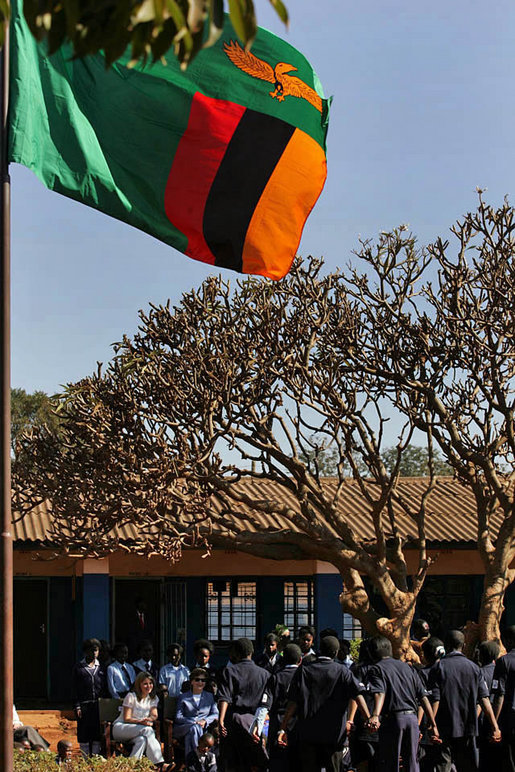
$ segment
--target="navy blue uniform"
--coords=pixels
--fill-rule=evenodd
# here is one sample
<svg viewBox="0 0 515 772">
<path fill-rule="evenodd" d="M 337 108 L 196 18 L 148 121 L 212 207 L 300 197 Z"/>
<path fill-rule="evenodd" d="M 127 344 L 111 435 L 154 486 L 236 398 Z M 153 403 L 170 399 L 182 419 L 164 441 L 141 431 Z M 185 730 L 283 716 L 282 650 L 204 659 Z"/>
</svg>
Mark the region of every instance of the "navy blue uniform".
<svg viewBox="0 0 515 772">
<path fill-rule="evenodd" d="M 74 666 L 72 673 L 72 690 L 75 708 L 80 708 L 81 716 L 77 721 L 77 739 L 79 743 L 100 742 L 99 697 L 108 697 L 106 673 L 103 667 L 97 664 L 95 668 L 89 668 L 84 659 Z"/>
<path fill-rule="evenodd" d="M 478 755 L 477 742 L 478 728 L 477 705 L 483 697 L 488 697 L 489 693 L 479 666 L 468 659 L 459 651 L 451 651 L 430 670 L 429 685 L 433 701 L 438 702 L 437 725 L 442 741 L 440 748 L 440 758 L 435 767 L 436 772 L 450 772 L 452 762 L 460 770 L 478 770 Z"/>
<path fill-rule="evenodd" d="M 515 648 L 496 661 L 492 684 L 492 691 L 495 696 L 503 696 L 503 703 L 498 721 L 502 736 L 503 769 L 515 770 Z"/>
<path fill-rule="evenodd" d="M 276 673 L 271 675 L 266 686 L 261 705 L 267 710 L 269 716 L 268 745 L 270 760 L 269 771 L 274 772 L 286 771 L 297 772 L 300 763 L 298 759 L 298 738 L 296 729 L 297 717 L 293 718 L 287 730 L 288 743 L 287 748 L 277 745 L 277 737 L 289 700 L 289 688 L 293 677 L 297 669 L 297 665 L 287 665 Z"/>
<path fill-rule="evenodd" d="M 379 737 L 377 732 L 370 731 L 366 726 L 365 719 L 359 710 L 357 710 L 354 717 L 354 729 L 350 735 L 349 740 L 350 753 L 353 767 L 364 761 L 368 762 L 368 766 L 369 772 L 375 768 L 373 761 L 377 751 Z M 374 698 L 369 689 L 368 674 L 373 665 L 359 662 L 351 665 L 350 670 L 357 680 L 365 686 L 366 690 L 363 696 L 371 715 L 374 711 Z"/>
<path fill-rule="evenodd" d="M 416 671 L 405 662 L 388 657 L 379 661 L 368 673 L 369 689 L 372 694 L 381 693 L 385 695 L 381 716 L 381 723 L 379 731 L 379 744 L 376 769 L 394 772 L 399 770 L 399 760 L 402 754 L 403 769 L 409 772 L 418 772 L 419 768 L 417 758 L 419 732 L 418 723 L 418 708 L 421 700 L 427 693 Z"/>
<path fill-rule="evenodd" d="M 275 653 L 273 657 L 269 658 L 266 652 L 262 652 L 262 653 L 256 656 L 255 661 L 258 666 L 266 670 L 271 674 L 275 673 L 279 668 L 280 657 L 279 653 Z"/>
<path fill-rule="evenodd" d="M 247 772 L 250 766 L 265 767 L 267 758 L 260 746 L 254 743 L 248 731 L 254 719 L 254 714 L 260 703 L 265 687 L 270 675 L 267 671 L 259 667 L 251 659 L 245 659 L 240 662 L 226 667 L 223 672 L 220 680 L 217 697 L 219 702 L 228 702 L 225 724 L 229 735 L 223 742 L 221 748 L 223 757 L 231 768 Z"/>
<path fill-rule="evenodd" d="M 309 663 L 303 662 L 293 676 L 287 698 L 296 703 L 298 720 L 297 728 L 301 761 L 301 769 L 305 772 L 317 772 L 324 767 L 329 772 L 339 770 L 342 756 L 341 750 L 345 739 L 345 721 L 348 702 L 364 692 L 365 688 L 357 680 L 347 668 L 327 657 L 318 657 L 315 662 Z"/>
<path fill-rule="evenodd" d="M 491 730 L 491 726 L 486 716 L 482 713 L 479 717 L 479 768 L 480 772 L 489 772 L 493 768 L 499 768 L 501 765 L 500 753 L 501 749 L 499 744 L 490 743 Z M 495 661 L 481 667 L 481 672 L 489 693 L 490 702 L 493 704 L 494 700 L 494 694 L 492 686 L 495 667 Z"/>
</svg>

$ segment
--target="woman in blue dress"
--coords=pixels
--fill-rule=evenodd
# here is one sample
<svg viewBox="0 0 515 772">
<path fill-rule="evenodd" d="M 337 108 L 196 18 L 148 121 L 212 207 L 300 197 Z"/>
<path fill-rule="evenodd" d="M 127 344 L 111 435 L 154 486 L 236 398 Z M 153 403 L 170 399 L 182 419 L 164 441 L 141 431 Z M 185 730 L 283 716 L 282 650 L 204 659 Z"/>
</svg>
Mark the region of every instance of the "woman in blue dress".
<svg viewBox="0 0 515 772">
<path fill-rule="evenodd" d="M 208 674 L 205 669 L 195 668 L 190 675 L 190 690 L 180 695 L 177 704 L 176 717 L 174 723 L 174 736 L 178 738 L 185 737 L 185 757 L 197 747 L 200 737 L 206 732 L 208 727 L 218 716 L 218 710 L 213 693 L 205 691 Z"/>
</svg>

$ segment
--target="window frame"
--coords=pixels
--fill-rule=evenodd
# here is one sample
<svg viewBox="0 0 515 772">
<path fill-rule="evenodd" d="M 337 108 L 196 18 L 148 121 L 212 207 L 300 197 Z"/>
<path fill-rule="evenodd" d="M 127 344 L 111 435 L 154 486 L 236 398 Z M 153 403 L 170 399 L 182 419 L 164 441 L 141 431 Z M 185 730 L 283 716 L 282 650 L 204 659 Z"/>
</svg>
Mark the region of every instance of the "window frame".
<svg viewBox="0 0 515 772">
<path fill-rule="evenodd" d="M 217 577 L 206 580 L 205 627 L 208 639 L 215 645 L 221 647 L 226 646 L 233 640 L 240 637 L 247 637 L 254 642 L 257 640 L 258 610 L 258 583 L 255 577 Z M 252 624 L 239 623 L 234 621 L 234 600 L 239 597 L 244 598 L 244 593 L 240 596 L 237 591 L 241 585 L 253 585 L 254 600 L 253 619 Z M 210 608 L 210 599 L 212 595 L 209 590 L 209 585 L 213 586 L 213 594 L 217 596 L 217 610 L 212 612 Z M 225 608 L 222 602 L 222 596 L 223 592 L 229 592 L 229 609 Z M 227 589 L 215 591 L 214 585 L 219 582 L 224 582 Z M 222 616 L 229 613 L 229 624 L 223 623 Z M 243 635 L 234 633 L 234 629 L 246 630 L 247 634 Z M 252 609 L 249 613 L 244 607 L 241 614 L 245 616 L 247 612 L 252 615 Z M 216 614 L 216 621 L 213 625 L 211 613 Z M 216 624 L 216 637 L 212 635 L 213 629 Z M 253 635 L 248 634 L 249 629 L 254 630 Z M 230 637 L 224 638 L 224 632 Z"/>
<path fill-rule="evenodd" d="M 310 576 L 300 576 L 296 577 L 290 577 L 283 579 L 283 620 L 293 637 L 297 636 L 299 628 L 305 625 L 315 626 L 316 613 L 315 604 L 315 584 L 314 577 Z M 307 610 L 303 609 L 299 609 L 299 600 L 298 595 L 295 590 L 298 584 L 308 584 L 307 599 Z M 287 594 L 286 589 L 288 584 L 293 584 L 294 588 L 293 597 L 293 610 L 287 610 Z M 299 622 L 299 615 L 307 615 L 308 621 Z M 293 624 L 288 624 L 288 618 L 293 618 Z"/>
</svg>

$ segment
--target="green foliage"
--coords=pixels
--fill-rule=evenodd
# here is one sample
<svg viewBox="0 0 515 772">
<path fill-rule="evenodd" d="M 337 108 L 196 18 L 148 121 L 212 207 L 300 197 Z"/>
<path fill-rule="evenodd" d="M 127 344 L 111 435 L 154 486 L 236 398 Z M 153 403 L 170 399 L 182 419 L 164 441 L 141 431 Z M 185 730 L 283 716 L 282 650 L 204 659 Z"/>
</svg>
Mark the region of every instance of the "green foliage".
<svg viewBox="0 0 515 772">
<path fill-rule="evenodd" d="M 52 752 L 23 752 L 14 750 L 14 772 L 54 772 L 58 769 L 68 772 L 113 772 L 148 772 L 155 769 L 154 765 L 146 758 L 138 759 L 133 759 L 122 757 L 114 757 L 108 760 L 99 756 L 88 759 L 78 757 L 57 768 L 56 763 L 56 754 Z"/>
<path fill-rule="evenodd" d="M 400 476 L 405 477 L 420 477 L 429 475 L 429 461 L 427 448 L 413 445 L 409 445 L 403 452 L 400 460 L 399 469 Z M 439 452 L 435 450 L 433 460 L 434 470 L 435 474 L 448 476 L 453 474 L 451 467 L 447 464 Z M 385 450 L 383 454 L 383 459 L 388 470 L 391 471 L 395 464 L 397 457 L 397 452 L 395 446 Z"/>
<path fill-rule="evenodd" d="M 53 431 L 58 432 L 59 421 L 55 413 L 51 398 L 44 391 L 37 391 L 31 394 L 20 388 L 15 388 L 11 390 L 11 447 L 14 454 L 15 452 L 17 439 L 24 432 L 35 426 L 47 425 Z"/>
<path fill-rule="evenodd" d="M 24 11 L 27 22 L 34 36 L 39 40 L 47 39 L 50 52 L 54 52 L 65 42 L 70 42 L 76 56 L 81 57 L 102 51 L 109 66 L 130 46 L 133 62 L 160 59 L 171 49 L 183 66 L 187 65 L 201 48 L 214 44 L 221 34 L 226 6 L 223 0 L 25 0 Z M 257 24 L 253 0 L 227 0 L 227 9 L 236 33 L 246 46 L 250 46 L 256 34 Z M 283 23 L 288 24 L 288 14 L 282 0 L 269 0 Z M 9 11 L 8 0 L 0 0 L 0 36 L 2 36 Z"/>
<path fill-rule="evenodd" d="M 316 435 L 310 438 L 310 448 L 299 452 L 301 459 L 313 466 L 316 463 L 320 477 L 327 477 L 338 476 L 338 463 L 340 459 L 338 451 L 334 445 L 326 447 L 316 444 Z M 422 446 L 409 445 L 401 452 L 399 467 L 399 473 L 401 477 L 424 477 L 429 476 L 429 458 L 427 448 Z M 448 476 L 453 474 L 451 467 L 446 463 L 439 451 L 435 449 L 433 458 L 434 474 L 439 475 L 444 475 Z M 391 473 L 397 461 L 397 448 L 393 446 L 384 450 L 381 455 L 388 472 Z M 360 458 L 356 457 L 355 461 L 360 473 L 365 477 L 367 472 L 366 466 Z M 347 463 L 342 463 L 345 470 L 351 477 L 351 472 Z"/>
<path fill-rule="evenodd" d="M 351 647 L 350 645 L 350 656 L 354 662 L 359 662 L 359 650 L 362 638 L 354 638 L 350 640 Z"/>
</svg>

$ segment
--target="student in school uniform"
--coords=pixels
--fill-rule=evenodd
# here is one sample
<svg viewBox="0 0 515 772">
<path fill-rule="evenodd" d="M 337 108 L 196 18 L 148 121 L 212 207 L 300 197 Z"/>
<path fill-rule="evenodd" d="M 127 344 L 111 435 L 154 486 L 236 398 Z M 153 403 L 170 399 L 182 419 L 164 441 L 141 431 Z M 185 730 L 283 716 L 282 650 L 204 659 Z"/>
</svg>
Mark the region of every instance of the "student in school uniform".
<svg viewBox="0 0 515 772">
<path fill-rule="evenodd" d="M 185 761 L 186 765 L 186 772 L 217 772 L 217 759 L 214 751 L 215 739 L 213 735 L 209 733 L 205 733 L 200 739 L 197 748 L 189 753 L 186 757 Z"/>
<path fill-rule="evenodd" d="M 307 625 L 300 628 L 298 632 L 298 644 L 302 653 L 304 663 L 312 662 L 316 660 L 316 653 L 314 649 L 315 628 L 309 625 Z"/>
<path fill-rule="evenodd" d="M 173 733 L 176 738 L 184 737 L 185 745 L 185 755 L 187 756 L 191 751 L 195 750 L 201 737 L 212 722 L 218 719 L 218 710 L 214 696 L 211 692 L 205 691 L 208 677 L 207 670 L 195 667 L 190 674 L 190 689 L 179 696 L 177 703 Z"/>
<path fill-rule="evenodd" d="M 296 729 L 296 716 L 292 720 L 286 729 L 287 737 L 287 746 L 279 745 L 277 741 L 279 730 L 286 711 L 288 700 L 288 691 L 293 677 L 302 660 L 302 654 L 299 647 L 295 644 L 288 644 L 282 654 L 282 668 L 270 675 L 260 705 L 255 714 L 253 733 L 256 742 L 260 742 L 263 727 L 267 713 L 269 717 L 268 738 L 269 772 L 297 772 L 300 766 L 300 762 L 298 754 L 298 739 Z"/>
<path fill-rule="evenodd" d="M 255 744 L 249 732 L 254 719 L 255 712 L 260 703 L 269 675 L 267 671 L 257 666 L 252 659 L 253 645 L 249 639 L 241 638 L 232 642 L 230 650 L 230 659 L 232 664 L 224 669 L 220 680 L 218 693 L 219 725 L 222 738 L 221 749 L 221 756 L 228 769 L 235 772 L 248 772 L 252 766 L 264 768 L 267 762 L 267 757 L 261 746 Z"/>
<path fill-rule="evenodd" d="M 190 671 L 185 665 L 181 664 L 181 659 L 183 652 L 183 647 L 178 643 L 172 643 L 166 648 L 167 663 L 161 669 L 159 673 L 159 683 L 165 687 L 169 697 L 178 697 L 181 693 L 181 688 L 184 682 L 188 680 L 190 675 Z"/>
<path fill-rule="evenodd" d="M 159 669 L 157 665 L 153 660 L 153 644 L 149 639 L 145 639 L 139 644 L 138 651 L 139 658 L 132 663 L 137 676 L 141 672 L 150 673 L 156 682 L 157 682 L 159 674 Z"/>
<path fill-rule="evenodd" d="M 215 648 L 212 642 L 206 639 L 198 639 L 193 643 L 194 661 L 191 669 L 200 668 L 207 670 L 208 676 L 208 680 L 206 686 L 206 691 L 210 691 L 216 695 L 219 675 L 219 671 L 212 665 L 212 658 Z"/>
<path fill-rule="evenodd" d="M 127 661 L 129 652 L 126 643 L 118 643 L 114 645 L 113 653 L 114 661 L 107 667 L 107 679 L 108 689 L 111 696 L 116 699 L 123 699 L 131 689 L 135 681 L 136 675 L 135 671 L 132 665 Z"/>
<path fill-rule="evenodd" d="M 494 767 L 500 769 L 502 765 L 500 744 L 495 744 L 490 742 L 490 726 L 484 714 L 479 715 L 479 768 L 480 772 L 487 772 Z M 499 644 L 495 641 L 484 641 L 480 643 L 477 652 L 479 665 L 489 693 L 489 699 L 493 706 L 495 697 L 493 688 L 492 687 L 496 661 L 499 656 L 500 650 Z"/>
<path fill-rule="evenodd" d="M 475 772 L 478 768 L 478 749 L 477 745 L 478 725 L 477 705 L 480 704 L 491 727 L 491 740 L 500 741 L 500 732 L 490 703 L 488 690 L 478 665 L 465 657 L 462 650 L 464 645 L 464 634 L 458 630 L 452 630 L 445 636 L 445 645 L 446 655 L 431 669 L 428 685 L 431 692 L 438 730 L 442 741 L 438 760 L 435 766 L 436 772 L 449 772 L 453 763 L 459 772 Z"/>
<path fill-rule="evenodd" d="M 492 684 L 492 689 L 494 693 L 494 704 L 495 714 L 498 719 L 502 734 L 501 752 L 502 756 L 502 770 L 515 770 L 515 626 L 510 626 L 505 630 L 504 642 L 508 653 L 498 659 L 495 666 Z"/>
<path fill-rule="evenodd" d="M 423 641 L 421 648 L 422 666 L 416 668 L 424 689 L 428 690 L 429 674 L 434 666 L 445 654 L 444 642 L 438 638 L 433 636 Z M 421 735 L 419 747 L 419 764 L 421 772 L 434 772 L 434 766 L 439 757 L 439 745 L 435 744 L 431 741 L 431 736 L 427 728 L 427 721 L 422 709 L 420 707 L 418 716 Z M 428 691 L 428 698 L 432 704 L 432 696 L 430 691 Z"/>
<path fill-rule="evenodd" d="M 106 674 L 98 660 L 100 645 L 98 639 L 86 639 L 82 648 L 84 657 L 74 668 L 72 674 L 72 692 L 74 696 L 74 705 L 77 722 L 77 739 L 84 756 L 98 755 L 100 751 L 100 735 L 99 698 L 107 695 L 107 689 Z"/>
<path fill-rule="evenodd" d="M 263 668 L 271 674 L 275 672 L 279 664 L 280 658 L 278 648 L 279 638 L 274 632 L 266 634 L 264 642 L 264 648 L 262 652 L 255 657 L 255 661 L 258 666 Z"/>
<path fill-rule="evenodd" d="M 426 692 L 416 671 L 405 662 L 393 658 L 391 642 L 383 636 L 376 636 L 370 640 L 370 652 L 375 665 L 368 673 L 369 690 L 374 696 L 374 706 L 373 713 L 368 722 L 368 727 L 373 731 L 379 731 L 379 740 L 375 768 L 391 772 L 399 772 L 399 760 L 402 755 L 403 772 L 419 772 L 417 754 L 419 737 L 418 708 L 421 704 L 428 719 L 428 731 L 434 740 L 438 741 L 438 735 L 431 706 Z"/>
<path fill-rule="evenodd" d="M 361 769 L 365 768 L 370 772 L 375 770 L 374 761 L 378 745 L 378 733 L 370 731 L 367 727 L 367 723 L 362 714 L 357 708 L 357 704 L 353 699 L 349 705 L 347 719 L 347 727 L 351 764 L 351 768 Z M 368 673 L 374 665 L 369 648 L 370 639 L 364 638 L 360 644 L 358 661 L 352 664 L 350 670 L 359 683 L 364 685 L 366 690 L 363 695 L 370 713 L 374 710 L 374 697 L 368 690 Z"/>
<path fill-rule="evenodd" d="M 348 704 L 351 699 L 355 699 L 360 709 L 368 719 L 369 712 L 363 697 L 364 687 L 354 677 L 348 669 L 335 660 L 339 647 L 338 638 L 331 636 L 327 636 L 320 641 L 320 652 L 315 661 L 306 663 L 304 659 L 292 678 L 288 693 L 288 703 L 278 734 L 278 743 L 287 745 L 286 729 L 294 716 L 298 716 L 297 729 L 299 744 L 300 768 L 303 772 L 320 772 L 324 769 L 328 772 L 339 772 L 341 766 L 346 730 L 345 718 Z"/>
</svg>

